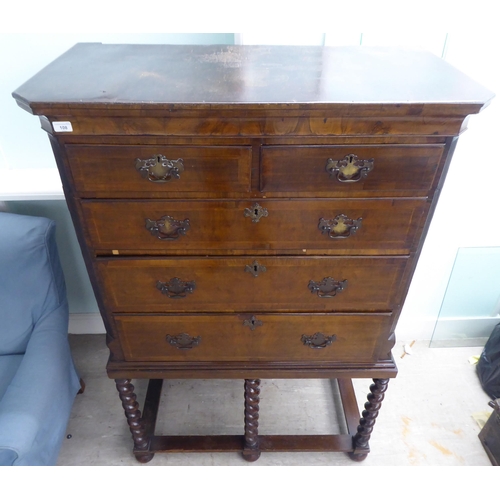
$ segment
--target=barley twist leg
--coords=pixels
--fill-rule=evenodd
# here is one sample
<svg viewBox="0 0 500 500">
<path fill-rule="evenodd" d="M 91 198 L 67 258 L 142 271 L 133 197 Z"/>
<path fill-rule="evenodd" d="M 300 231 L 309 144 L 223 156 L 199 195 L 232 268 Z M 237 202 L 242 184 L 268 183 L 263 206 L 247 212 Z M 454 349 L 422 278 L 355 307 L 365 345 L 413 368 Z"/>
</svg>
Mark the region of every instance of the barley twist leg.
<svg viewBox="0 0 500 500">
<path fill-rule="evenodd" d="M 251 462 L 255 461 L 259 458 L 261 453 L 259 449 L 258 430 L 259 407 L 260 381 L 259 379 L 246 379 L 244 384 L 245 404 L 245 421 L 245 430 L 243 455 L 244 459 Z"/>
<path fill-rule="evenodd" d="M 134 389 L 130 379 L 116 379 L 115 381 L 130 430 L 134 443 L 134 453 L 138 461 L 142 463 L 147 463 L 154 457 L 154 453 L 147 453 L 149 446 L 149 438 L 146 434 L 145 428 L 142 422 L 141 414 Z"/>
<path fill-rule="evenodd" d="M 370 392 L 367 397 L 368 401 L 364 405 L 365 409 L 362 414 L 356 434 L 353 439 L 353 452 L 349 453 L 350 458 L 355 461 L 361 461 L 365 459 L 370 450 L 368 443 L 380 409 L 388 385 L 389 379 L 373 379 L 374 384 L 370 385 Z"/>
</svg>

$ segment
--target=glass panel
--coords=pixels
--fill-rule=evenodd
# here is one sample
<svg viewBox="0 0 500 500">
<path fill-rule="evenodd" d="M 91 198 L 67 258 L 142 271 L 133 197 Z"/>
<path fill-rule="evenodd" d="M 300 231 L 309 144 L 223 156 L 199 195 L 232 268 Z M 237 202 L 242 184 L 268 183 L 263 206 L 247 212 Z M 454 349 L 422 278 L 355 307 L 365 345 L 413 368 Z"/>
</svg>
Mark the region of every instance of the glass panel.
<svg viewBox="0 0 500 500">
<path fill-rule="evenodd" d="M 493 247 L 471 248 L 463 247 L 458 249 L 454 264 L 430 344 L 431 347 L 476 346 L 483 346 L 490 335 L 495 325 L 500 322 L 500 247 Z"/>
</svg>

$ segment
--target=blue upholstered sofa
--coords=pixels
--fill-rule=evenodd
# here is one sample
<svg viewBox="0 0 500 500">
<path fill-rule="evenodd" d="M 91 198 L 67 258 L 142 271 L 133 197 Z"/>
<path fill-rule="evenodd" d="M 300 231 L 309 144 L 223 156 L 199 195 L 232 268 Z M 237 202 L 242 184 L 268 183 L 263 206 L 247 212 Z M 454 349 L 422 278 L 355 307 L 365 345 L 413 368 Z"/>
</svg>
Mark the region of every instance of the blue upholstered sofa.
<svg viewBox="0 0 500 500">
<path fill-rule="evenodd" d="M 55 223 L 47 218 L 0 213 L 0 465 L 55 465 L 66 429 L 74 399 L 80 388 L 79 378 L 75 369 L 68 342 L 68 307 L 64 278 L 55 241 Z"/>
</svg>

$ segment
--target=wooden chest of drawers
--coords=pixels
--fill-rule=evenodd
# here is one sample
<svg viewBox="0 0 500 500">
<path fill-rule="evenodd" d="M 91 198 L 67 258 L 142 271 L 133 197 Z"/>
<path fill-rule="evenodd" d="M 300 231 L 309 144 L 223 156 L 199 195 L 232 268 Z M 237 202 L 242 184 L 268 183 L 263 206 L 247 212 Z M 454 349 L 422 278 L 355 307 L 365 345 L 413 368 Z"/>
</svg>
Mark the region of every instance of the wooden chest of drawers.
<svg viewBox="0 0 500 500">
<path fill-rule="evenodd" d="M 262 450 L 345 450 L 355 461 L 367 457 L 369 437 L 389 380 L 398 373 L 391 352 L 395 341 L 394 330 L 458 134 L 467 115 L 478 112 L 493 95 L 433 55 L 411 50 L 305 47 L 161 46 L 78 44 L 13 93 L 20 106 L 39 116 L 51 140 L 66 195 L 106 328 L 110 357 L 106 370 L 116 383 L 131 430 L 137 459 L 146 463 L 156 452 L 242 450 L 246 460 L 256 460 Z M 154 436 L 161 384 L 164 378 L 237 378 L 245 380 L 245 432 L 243 436 Z M 259 379 L 263 378 L 325 378 L 337 378 L 349 432 L 339 436 L 258 436 Z M 360 421 L 351 381 L 354 377 L 374 378 Z M 139 410 L 131 378 L 151 379 L 143 415 Z"/>
</svg>

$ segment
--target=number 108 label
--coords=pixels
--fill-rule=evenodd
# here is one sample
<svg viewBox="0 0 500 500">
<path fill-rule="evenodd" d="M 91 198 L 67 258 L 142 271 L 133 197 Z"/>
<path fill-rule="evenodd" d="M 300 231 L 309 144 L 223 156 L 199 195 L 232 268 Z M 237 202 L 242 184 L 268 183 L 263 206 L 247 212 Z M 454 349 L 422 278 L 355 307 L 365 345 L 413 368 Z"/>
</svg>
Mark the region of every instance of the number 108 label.
<svg viewBox="0 0 500 500">
<path fill-rule="evenodd" d="M 52 122 L 52 124 L 54 132 L 72 132 L 73 130 L 71 123 L 72 122 L 67 121 L 61 122 L 63 121 L 59 122 Z"/>
</svg>

